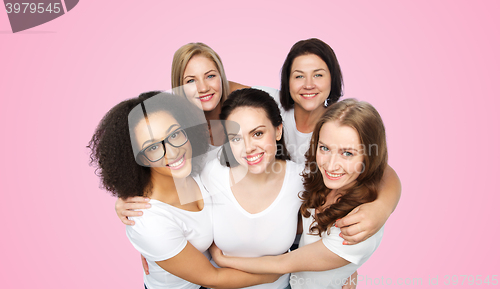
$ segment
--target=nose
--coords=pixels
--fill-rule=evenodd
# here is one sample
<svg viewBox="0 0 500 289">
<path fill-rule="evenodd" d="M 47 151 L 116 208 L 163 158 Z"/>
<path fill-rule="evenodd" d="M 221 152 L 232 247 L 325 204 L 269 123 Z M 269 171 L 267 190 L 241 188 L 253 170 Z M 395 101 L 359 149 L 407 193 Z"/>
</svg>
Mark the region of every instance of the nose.
<svg viewBox="0 0 500 289">
<path fill-rule="evenodd" d="M 333 172 L 339 170 L 341 166 L 340 163 L 340 159 L 339 154 L 335 153 L 331 155 L 326 168 L 328 171 Z"/>
<path fill-rule="evenodd" d="M 200 94 L 203 93 L 207 92 L 209 90 L 209 86 L 206 82 L 205 80 L 201 80 L 197 82 L 197 89 Z"/>
<path fill-rule="evenodd" d="M 179 152 L 179 148 L 174 147 L 169 144 L 170 143 L 165 142 L 165 157 L 168 163 L 169 159 L 171 161 L 175 160 L 178 156 Z"/>
<path fill-rule="evenodd" d="M 245 146 L 245 150 L 246 154 L 250 154 L 255 150 L 255 146 L 253 141 L 251 139 L 247 138 L 245 138 L 244 142 Z"/>
<path fill-rule="evenodd" d="M 304 87 L 306 89 L 311 89 L 315 88 L 315 85 L 313 77 L 307 77 L 305 78 Z"/>
</svg>

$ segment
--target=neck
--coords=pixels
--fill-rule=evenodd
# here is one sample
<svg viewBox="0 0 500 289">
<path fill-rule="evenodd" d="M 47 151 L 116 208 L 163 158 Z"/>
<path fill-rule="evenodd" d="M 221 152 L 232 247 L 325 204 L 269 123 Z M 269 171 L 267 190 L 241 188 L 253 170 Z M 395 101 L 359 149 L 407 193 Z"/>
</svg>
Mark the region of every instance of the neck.
<svg viewBox="0 0 500 289">
<path fill-rule="evenodd" d="M 205 117 L 207 121 L 212 120 L 218 120 L 220 119 L 219 116 L 221 112 L 221 100 L 217 106 L 216 106 L 214 110 L 210 111 L 204 111 Z"/>
<path fill-rule="evenodd" d="M 297 130 L 303 133 L 309 133 L 313 131 L 315 126 L 325 111 L 327 109 L 323 106 L 321 106 L 316 109 L 312 111 L 307 111 L 300 107 L 296 105 L 294 108 L 294 116 Z"/>
<path fill-rule="evenodd" d="M 186 191 L 188 188 L 188 178 L 179 179 L 175 179 L 172 177 L 162 175 L 152 171 L 151 176 L 152 191 L 150 197 L 168 204 L 174 204 L 179 202 L 179 194 Z"/>
</svg>

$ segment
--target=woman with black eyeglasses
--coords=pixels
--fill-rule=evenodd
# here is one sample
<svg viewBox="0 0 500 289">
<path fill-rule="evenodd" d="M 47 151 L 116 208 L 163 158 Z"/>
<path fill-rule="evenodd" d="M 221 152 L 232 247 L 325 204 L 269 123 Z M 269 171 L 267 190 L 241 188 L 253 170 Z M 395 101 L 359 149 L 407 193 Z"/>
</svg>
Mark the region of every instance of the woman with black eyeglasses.
<svg viewBox="0 0 500 289">
<path fill-rule="evenodd" d="M 136 226 L 126 226 L 127 235 L 133 246 L 147 259 L 150 275 L 144 275 L 145 288 L 182 288 L 197 289 L 203 286 L 214 288 L 228 288 L 243 287 L 275 281 L 280 275 L 266 275 L 250 274 L 232 269 L 214 268 L 209 261 L 207 250 L 213 242 L 212 213 L 212 204 L 210 196 L 201 184 L 197 175 L 202 158 L 208 147 L 208 132 L 202 111 L 197 109 L 185 98 L 158 92 L 150 92 L 122 102 L 110 110 L 101 121 L 89 144 L 91 151 L 91 163 L 98 166 L 98 172 L 104 188 L 120 198 L 142 196 L 150 198 L 153 205 L 142 217 L 136 219 Z"/>
</svg>

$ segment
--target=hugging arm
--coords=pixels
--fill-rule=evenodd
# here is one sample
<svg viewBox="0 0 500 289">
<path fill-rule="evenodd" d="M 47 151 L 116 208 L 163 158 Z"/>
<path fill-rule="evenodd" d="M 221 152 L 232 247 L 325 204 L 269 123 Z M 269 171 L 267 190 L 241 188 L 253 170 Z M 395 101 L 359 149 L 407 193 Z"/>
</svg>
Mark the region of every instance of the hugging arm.
<svg viewBox="0 0 500 289">
<path fill-rule="evenodd" d="M 211 288 L 237 288 L 251 286 L 264 283 L 268 283 L 276 281 L 280 275 L 272 274 L 252 274 L 233 269 L 225 268 L 215 268 L 204 255 L 188 242 L 184 249 L 177 255 L 169 259 L 155 262 L 162 268 L 168 272 L 192 283 Z"/>
<path fill-rule="evenodd" d="M 151 205 L 148 198 L 138 196 L 136 197 L 131 197 L 124 200 L 119 197 L 115 203 L 115 210 L 119 219 L 126 225 L 130 225 L 132 226 L 136 223 L 133 221 L 128 219 L 128 217 L 135 217 L 142 216 L 143 212 L 140 209 L 146 209 L 151 207 Z"/>
<path fill-rule="evenodd" d="M 350 262 L 342 258 L 327 248 L 321 240 L 318 241 L 282 255 L 274 256 L 268 256 L 252 258 L 236 257 L 224 256 L 220 250 L 214 244 L 210 251 L 213 258 L 219 266 L 235 268 L 244 271 L 254 273 L 283 274 L 304 271 L 324 271 L 333 269 L 344 266 L 350 263 Z"/>
<path fill-rule="evenodd" d="M 399 201 L 401 194 L 401 183 L 396 173 L 391 167 L 387 166 L 384 172 L 382 180 L 378 188 L 378 198 L 372 202 L 363 204 L 355 208 L 346 216 L 336 222 L 336 226 L 341 229 L 341 237 L 345 240 L 343 245 L 352 245 L 366 240 L 380 230 L 396 207 Z"/>
</svg>

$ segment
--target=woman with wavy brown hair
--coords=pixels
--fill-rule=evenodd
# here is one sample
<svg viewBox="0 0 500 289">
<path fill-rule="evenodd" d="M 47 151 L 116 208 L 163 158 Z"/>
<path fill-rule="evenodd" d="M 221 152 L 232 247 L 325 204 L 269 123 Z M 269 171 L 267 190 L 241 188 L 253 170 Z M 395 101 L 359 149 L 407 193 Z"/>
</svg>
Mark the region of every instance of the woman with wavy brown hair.
<svg viewBox="0 0 500 289">
<path fill-rule="evenodd" d="M 309 150 L 306 155 L 306 170 L 303 174 L 305 191 L 301 195 L 303 202 L 300 209 L 303 223 L 303 234 L 297 250 L 278 256 L 268 256 L 256 258 L 240 258 L 225 256 L 216 247 L 211 250 L 213 259 L 222 267 L 230 267 L 253 273 L 293 273 L 290 280 L 291 288 L 341 288 L 346 279 L 371 256 L 380 243 L 383 233 L 383 228 L 366 240 L 351 246 L 343 246 L 339 228 L 335 226 L 336 220 L 343 217 L 360 204 L 370 202 L 376 199 L 380 182 L 387 164 L 387 149 L 384 126 L 380 115 L 370 104 L 352 99 L 346 99 L 329 107 L 318 122 L 313 132 Z"/>
</svg>

